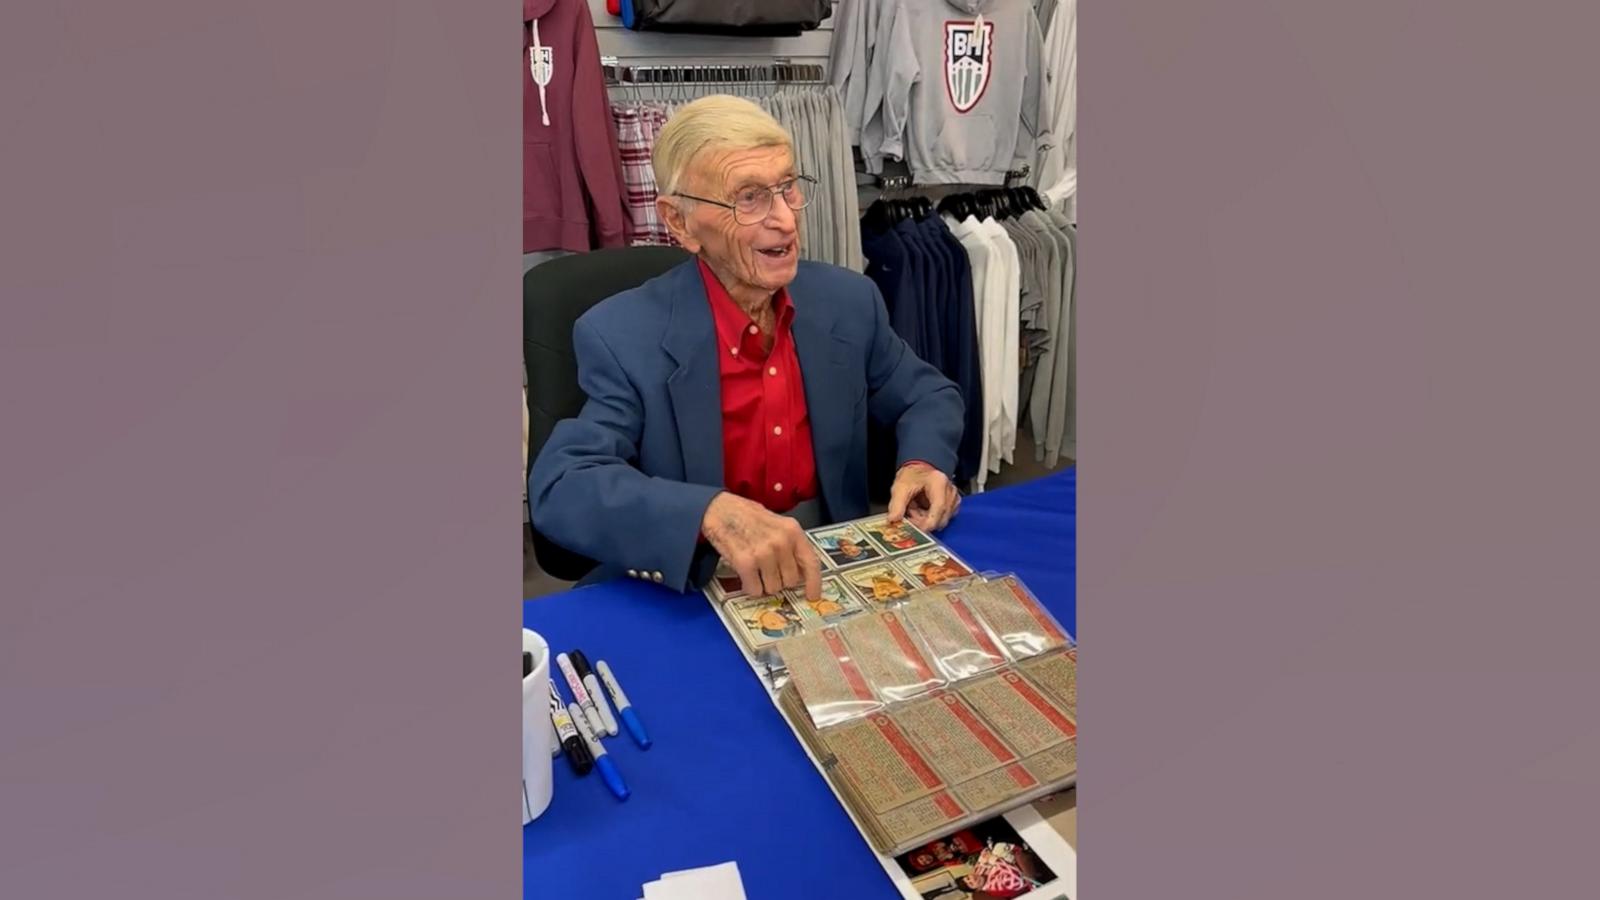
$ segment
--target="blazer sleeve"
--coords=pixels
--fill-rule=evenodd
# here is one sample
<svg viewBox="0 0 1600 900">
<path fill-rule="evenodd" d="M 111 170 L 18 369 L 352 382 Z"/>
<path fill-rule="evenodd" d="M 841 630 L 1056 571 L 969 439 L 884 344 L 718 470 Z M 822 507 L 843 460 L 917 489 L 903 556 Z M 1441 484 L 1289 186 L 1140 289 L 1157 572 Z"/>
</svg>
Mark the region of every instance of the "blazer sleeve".
<svg viewBox="0 0 1600 900">
<path fill-rule="evenodd" d="M 609 345 L 592 323 L 580 317 L 573 331 L 580 383 L 588 398 L 578 417 L 558 423 L 530 472 L 529 498 L 532 523 L 547 539 L 608 566 L 662 572 L 662 584 L 684 591 L 691 586 L 697 539 L 706 508 L 722 489 L 648 476 L 635 467 L 642 428 L 642 402 Z"/>
<path fill-rule="evenodd" d="M 956 469 L 958 447 L 963 433 L 964 404 L 957 385 L 915 354 L 890 324 L 884 300 L 876 285 L 869 282 L 873 314 L 866 365 L 869 415 L 878 422 L 894 427 L 897 440 L 897 466 L 913 460 L 925 461 L 952 477 Z"/>
</svg>

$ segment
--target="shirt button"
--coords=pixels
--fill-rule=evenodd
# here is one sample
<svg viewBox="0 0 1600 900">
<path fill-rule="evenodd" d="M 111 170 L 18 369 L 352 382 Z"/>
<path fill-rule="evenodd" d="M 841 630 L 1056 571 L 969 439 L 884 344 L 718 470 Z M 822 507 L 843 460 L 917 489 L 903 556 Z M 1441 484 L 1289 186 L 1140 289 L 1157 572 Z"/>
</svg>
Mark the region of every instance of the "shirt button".
<svg viewBox="0 0 1600 900">
<path fill-rule="evenodd" d="M 663 575 L 660 571 L 651 572 L 651 580 L 655 583 L 661 583 L 663 580 Z"/>
<path fill-rule="evenodd" d="M 777 370 L 774 365 L 774 367 L 769 367 L 768 372 L 768 376 L 777 376 Z"/>
<path fill-rule="evenodd" d="M 749 333 L 753 335 L 758 333 L 759 330 L 757 325 L 751 324 L 749 327 Z"/>
<path fill-rule="evenodd" d="M 775 426 L 773 430 L 775 435 L 781 435 L 783 431 L 782 426 Z"/>
<path fill-rule="evenodd" d="M 733 347 L 729 349 L 733 356 L 737 356 L 739 353 L 738 347 Z"/>
<path fill-rule="evenodd" d="M 775 492 L 782 492 L 783 488 L 782 483 L 775 483 L 773 488 Z"/>
<path fill-rule="evenodd" d="M 634 569 L 630 569 L 627 571 L 627 575 L 632 578 L 638 578 L 638 572 Z"/>
</svg>

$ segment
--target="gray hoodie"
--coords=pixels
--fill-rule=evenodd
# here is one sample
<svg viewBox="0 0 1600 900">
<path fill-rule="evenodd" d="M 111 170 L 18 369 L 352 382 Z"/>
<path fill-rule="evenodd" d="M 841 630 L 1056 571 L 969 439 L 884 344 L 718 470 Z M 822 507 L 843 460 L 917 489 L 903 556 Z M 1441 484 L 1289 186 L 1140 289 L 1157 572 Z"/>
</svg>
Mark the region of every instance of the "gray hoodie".
<svg viewBox="0 0 1600 900">
<path fill-rule="evenodd" d="M 1031 0 L 887 0 L 895 5 L 888 41 L 873 53 L 874 80 L 883 86 L 883 155 L 907 159 L 916 183 L 1002 184 L 1007 170 L 1033 164 L 1040 144 L 1048 143 L 1048 127 L 1040 101 L 1043 78 L 1042 36 Z"/>
</svg>

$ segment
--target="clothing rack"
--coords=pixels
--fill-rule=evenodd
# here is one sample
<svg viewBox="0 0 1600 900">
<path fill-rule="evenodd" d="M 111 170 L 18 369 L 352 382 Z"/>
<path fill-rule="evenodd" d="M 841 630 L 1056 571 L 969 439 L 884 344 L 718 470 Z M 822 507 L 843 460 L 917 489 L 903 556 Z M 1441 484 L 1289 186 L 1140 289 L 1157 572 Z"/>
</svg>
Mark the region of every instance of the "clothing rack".
<svg viewBox="0 0 1600 900">
<path fill-rule="evenodd" d="M 1023 185 L 991 188 L 950 194 L 938 200 L 937 212 L 950 214 L 959 219 L 969 216 L 1005 218 L 1020 215 L 1030 209 L 1043 211 L 1050 208 L 1033 186 Z"/>
<path fill-rule="evenodd" d="M 602 70 L 609 85 L 676 85 L 779 84 L 825 84 L 825 68 L 820 64 L 796 63 L 786 58 L 778 58 L 768 61 L 732 64 L 676 64 L 635 66 L 623 64 L 617 57 L 602 57 Z"/>
<path fill-rule="evenodd" d="M 914 182 L 910 174 L 881 174 L 876 176 L 874 180 L 877 187 L 884 190 L 900 190 L 913 186 Z M 1025 162 L 1020 169 L 1008 170 L 1005 174 L 1005 185 L 1009 186 L 1012 182 L 1027 178 L 1031 171 L 1031 166 Z"/>
</svg>

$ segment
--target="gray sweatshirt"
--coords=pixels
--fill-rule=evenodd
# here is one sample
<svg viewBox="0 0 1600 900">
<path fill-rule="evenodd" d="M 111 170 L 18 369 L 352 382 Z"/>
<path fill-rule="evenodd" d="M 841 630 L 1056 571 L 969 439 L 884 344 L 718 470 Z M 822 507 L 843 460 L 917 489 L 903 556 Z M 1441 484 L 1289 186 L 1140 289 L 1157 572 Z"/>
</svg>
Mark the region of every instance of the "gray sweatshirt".
<svg viewBox="0 0 1600 900">
<path fill-rule="evenodd" d="M 884 129 L 881 113 L 888 67 L 879 51 L 887 52 L 897 5 L 896 0 L 837 0 L 829 66 L 830 80 L 841 91 L 850 144 L 859 147 L 868 173 L 878 174 L 883 171 L 881 147 Z M 922 0 L 941 4 L 944 0 Z"/>
<path fill-rule="evenodd" d="M 1042 35 L 1030 0 L 888 0 L 895 4 L 887 47 L 878 47 L 871 60 L 883 90 L 883 155 L 907 159 L 916 183 L 1001 184 L 1007 170 L 1033 164 L 1039 144 L 1048 142 L 1048 122 L 1042 121 Z"/>
</svg>

